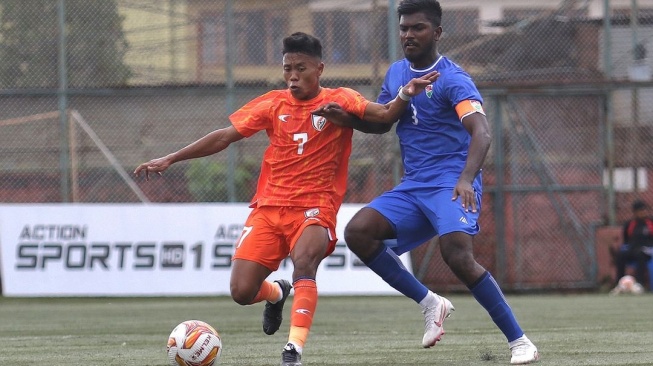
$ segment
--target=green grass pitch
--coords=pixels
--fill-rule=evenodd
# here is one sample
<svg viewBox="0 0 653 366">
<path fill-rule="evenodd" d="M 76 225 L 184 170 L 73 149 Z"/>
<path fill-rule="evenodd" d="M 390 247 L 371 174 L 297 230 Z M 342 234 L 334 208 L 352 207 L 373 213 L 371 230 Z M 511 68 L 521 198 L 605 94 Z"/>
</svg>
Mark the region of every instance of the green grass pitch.
<svg viewBox="0 0 653 366">
<path fill-rule="evenodd" d="M 278 333 L 268 337 L 261 330 L 262 303 L 242 308 L 227 297 L 207 298 L 42 298 L 32 299 L 0 298 L 0 364 L 16 366 L 61 366 L 65 365 L 104 366 L 167 366 L 165 348 L 168 334 L 181 320 L 200 319 L 216 327 L 222 336 L 224 348 L 219 365 L 278 365 L 282 348 L 287 338 L 290 301 L 285 310 L 284 322 Z M 446 336 L 432 349 L 421 349 L 423 322 L 419 307 L 410 300 L 400 296 L 382 297 L 321 297 L 311 333 L 304 351 L 303 362 L 305 366 L 349 365 L 509 365 L 510 355 L 506 341 L 484 311 L 469 294 L 458 294 L 449 296 L 457 311 L 445 322 Z M 539 365 L 653 365 L 653 294 L 611 297 L 605 294 L 561 295 L 512 295 L 507 298 L 523 328 L 538 347 L 541 354 Z"/>
</svg>

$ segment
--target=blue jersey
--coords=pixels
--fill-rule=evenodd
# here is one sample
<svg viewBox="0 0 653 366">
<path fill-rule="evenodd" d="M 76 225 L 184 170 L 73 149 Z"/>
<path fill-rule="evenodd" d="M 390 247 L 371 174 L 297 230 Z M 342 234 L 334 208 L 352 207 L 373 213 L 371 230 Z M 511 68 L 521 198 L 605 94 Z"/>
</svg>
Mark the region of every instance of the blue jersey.
<svg viewBox="0 0 653 366">
<path fill-rule="evenodd" d="M 404 59 L 393 63 L 387 71 L 381 93 L 377 99 L 378 103 L 384 104 L 394 99 L 401 88 L 413 78 L 419 77 L 436 69 L 440 74 L 438 80 L 412 99 L 397 125 L 396 131 L 399 138 L 404 170 L 401 186 L 405 188 L 416 187 L 454 187 L 464 168 L 471 137 L 462 124 L 461 118 L 468 113 L 456 108 L 463 102 L 475 104 L 478 111 L 482 112 L 482 98 L 471 78 L 462 68 L 442 55 L 431 67 L 421 70 L 411 68 L 409 60 Z M 480 170 L 472 185 L 480 193 L 482 188 Z"/>
</svg>

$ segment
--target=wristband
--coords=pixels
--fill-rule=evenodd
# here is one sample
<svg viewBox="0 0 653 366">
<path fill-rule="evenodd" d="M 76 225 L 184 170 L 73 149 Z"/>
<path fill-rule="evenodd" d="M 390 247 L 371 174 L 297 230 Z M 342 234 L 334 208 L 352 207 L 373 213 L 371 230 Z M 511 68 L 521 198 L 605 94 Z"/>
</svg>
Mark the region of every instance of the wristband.
<svg viewBox="0 0 653 366">
<path fill-rule="evenodd" d="M 406 102 L 410 101 L 411 97 L 404 93 L 402 89 L 404 88 L 400 89 L 398 94 L 399 98 Z"/>
</svg>

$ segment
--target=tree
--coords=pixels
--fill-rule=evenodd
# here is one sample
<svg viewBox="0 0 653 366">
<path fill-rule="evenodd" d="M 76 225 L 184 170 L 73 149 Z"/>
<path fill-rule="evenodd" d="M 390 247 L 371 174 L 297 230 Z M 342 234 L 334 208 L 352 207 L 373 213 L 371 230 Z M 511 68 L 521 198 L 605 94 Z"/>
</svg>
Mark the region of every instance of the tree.
<svg viewBox="0 0 653 366">
<path fill-rule="evenodd" d="M 188 180 L 188 189 L 196 201 L 201 202 L 229 202 L 227 182 L 227 176 L 231 174 L 228 170 L 226 163 L 214 161 L 210 159 L 196 159 L 190 163 L 186 172 L 186 177 Z M 240 162 L 233 173 L 236 187 L 236 200 L 240 202 L 248 202 L 251 198 L 255 189 L 259 171 L 260 171 L 259 164 L 256 160 L 246 160 Z"/>
<path fill-rule="evenodd" d="M 58 8 L 59 1 L 55 0 L 3 0 L 0 11 L 0 86 L 4 88 L 54 88 L 58 86 L 58 51 L 59 43 Z M 84 0 L 65 0 L 65 28 L 68 83 L 70 88 L 85 88 L 119 86 L 126 84 L 131 73 L 124 61 L 128 46 L 122 28 L 123 19 L 118 12 L 117 0 L 90 1 Z"/>
</svg>

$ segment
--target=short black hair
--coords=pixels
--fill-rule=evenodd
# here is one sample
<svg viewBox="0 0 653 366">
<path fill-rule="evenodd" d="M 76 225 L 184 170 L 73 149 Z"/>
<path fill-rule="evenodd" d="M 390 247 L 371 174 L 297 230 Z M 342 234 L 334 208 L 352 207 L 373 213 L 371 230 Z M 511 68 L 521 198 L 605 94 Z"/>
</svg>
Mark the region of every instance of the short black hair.
<svg viewBox="0 0 653 366">
<path fill-rule="evenodd" d="M 442 14 L 442 9 L 440 3 L 436 0 L 403 0 L 398 4 L 397 13 L 399 18 L 403 15 L 409 15 L 420 12 L 424 14 L 434 27 L 438 27 L 441 26 Z"/>
<path fill-rule="evenodd" d="M 648 206 L 645 201 L 639 200 L 635 200 L 632 204 L 632 210 L 635 211 L 643 210 L 648 208 Z"/>
<path fill-rule="evenodd" d="M 315 57 L 322 59 L 322 47 L 321 42 L 318 38 L 303 32 L 296 32 L 283 39 L 283 49 L 282 54 L 291 53 L 300 53 Z"/>
</svg>

